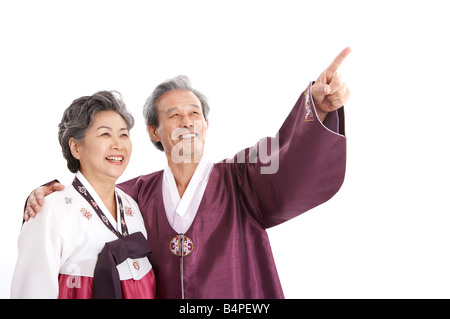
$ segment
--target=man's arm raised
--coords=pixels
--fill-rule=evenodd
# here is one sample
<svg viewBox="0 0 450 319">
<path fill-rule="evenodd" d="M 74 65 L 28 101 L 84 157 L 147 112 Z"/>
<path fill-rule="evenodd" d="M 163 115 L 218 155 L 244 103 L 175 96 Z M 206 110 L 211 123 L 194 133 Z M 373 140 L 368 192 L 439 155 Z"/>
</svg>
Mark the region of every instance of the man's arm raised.
<svg viewBox="0 0 450 319">
<path fill-rule="evenodd" d="M 350 53 L 351 49 L 348 47 L 343 50 L 340 53 L 328 67 L 320 75 L 312 87 L 311 91 L 314 101 L 319 119 L 323 122 L 327 114 L 340 108 L 345 104 L 346 104 L 350 96 L 350 92 L 337 71 L 345 59 Z"/>
</svg>

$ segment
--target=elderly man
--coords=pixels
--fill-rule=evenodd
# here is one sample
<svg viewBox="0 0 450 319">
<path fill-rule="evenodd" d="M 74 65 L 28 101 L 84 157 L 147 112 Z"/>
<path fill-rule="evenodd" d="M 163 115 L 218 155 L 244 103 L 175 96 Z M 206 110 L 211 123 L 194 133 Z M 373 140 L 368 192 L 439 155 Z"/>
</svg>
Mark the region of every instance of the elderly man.
<svg viewBox="0 0 450 319">
<path fill-rule="evenodd" d="M 233 159 L 213 164 L 202 158 L 209 106 L 203 95 L 192 88 L 186 77 L 178 77 L 160 84 L 146 102 L 144 109 L 149 136 L 156 147 L 165 152 L 168 162 L 167 169 L 133 179 L 118 186 L 138 202 L 145 221 L 149 243 L 153 251 L 150 257 L 157 278 L 157 298 L 284 298 L 273 258 L 266 229 L 291 219 L 331 198 L 341 187 L 345 174 L 346 146 L 342 105 L 348 101 L 349 91 L 336 71 L 351 50 L 347 48 L 341 52 L 327 69 L 302 94 L 278 132 L 276 138 L 264 138 L 252 147 L 239 152 Z M 25 218 L 34 215 L 43 201 L 43 196 L 63 186 L 55 184 L 36 189 L 28 201 Z"/>
</svg>

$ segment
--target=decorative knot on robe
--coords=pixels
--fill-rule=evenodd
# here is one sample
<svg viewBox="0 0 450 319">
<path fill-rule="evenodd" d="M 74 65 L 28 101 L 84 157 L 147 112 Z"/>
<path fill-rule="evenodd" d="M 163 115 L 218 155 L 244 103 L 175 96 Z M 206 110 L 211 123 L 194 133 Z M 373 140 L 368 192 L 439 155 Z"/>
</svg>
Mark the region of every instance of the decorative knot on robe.
<svg viewBox="0 0 450 319">
<path fill-rule="evenodd" d="M 106 243 L 102 251 L 99 253 L 97 263 L 94 271 L 93 286 L 93 299 L 122 299 L 122 293 L 120 277 L 116 266 L 120 264 L 129 258 L 133 259 L 146 257 L 151 253 L 151 249 L 144 235 L 140 232 L 137 232 L 110 242 Z"/>
</svg>

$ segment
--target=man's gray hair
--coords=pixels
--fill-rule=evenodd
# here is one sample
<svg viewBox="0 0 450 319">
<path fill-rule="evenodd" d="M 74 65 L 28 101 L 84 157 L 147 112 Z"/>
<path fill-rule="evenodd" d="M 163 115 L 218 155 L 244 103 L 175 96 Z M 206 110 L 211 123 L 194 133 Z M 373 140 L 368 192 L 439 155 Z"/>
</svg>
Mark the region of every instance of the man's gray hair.
<svg viewBox="0 0 450 319">
<path fill-rule="evenodd" d="M 83 139 L 87 131 L 92 124 L 94 115 L 98 112 L 111 110 L 118 113 L 123 119 L 129 131 L 134 125 L 134 118 L 127 110 L 125 105 L 121 98 L 120 92 L 112 91 L 100 91 L 91 96 L 87 96 L 81 97 L 73 101 L 71 105 L 65 110 L 61 121 L 59 125 L 58 139 L 61 146 L 64 158 L 67 160 L 67 166 L 72 173 L 76 173 L 80 168 L 80 161 L 73 157 L 69 145 L 69 140 L 72 136 L 78 143 Z"/>
<path fill-rule="evenodd" d="M 146 126 L 150 125 L 155 127 L 159 127 L 158 115 L 158 111 L 156 105 L 158 99 L 163 95 L 168 92 L 175 90 L 185 90 L 190 91 L 200 100 L 202 108 L 203 116 L 207 121 L 210 108 L 206 97 L 201 93 L 193 88 L 190 81 L 188 77 L 184 75 L 180 75 L 176 77 L 168 80 L 158 85 L 146 101 L 143 110 L 143 114 L 146 121 Z M 164 151 L 163 145 L 159 142 L 156 142 L 151 139 L 152 142 L 158 150 Z"/>
</svg>

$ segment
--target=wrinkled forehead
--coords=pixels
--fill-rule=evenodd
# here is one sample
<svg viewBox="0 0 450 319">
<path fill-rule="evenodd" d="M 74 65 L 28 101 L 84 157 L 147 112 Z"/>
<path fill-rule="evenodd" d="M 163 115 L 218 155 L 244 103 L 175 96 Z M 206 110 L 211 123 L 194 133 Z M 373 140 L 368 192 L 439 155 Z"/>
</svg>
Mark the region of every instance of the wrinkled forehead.
<svg viewBox="0 0 450 319">
<path fill-rule="evenodd" d="M 123 117 L 118 112 L 111 110 L 105 110 L 103 111 L 99 111 L 94 114 L 92 120 L 90 127 L 98 128 L 99 127 L 111 127 L 123 129 L 122 128 L 128 129 L 125 121 Z"/>
<path fill-rule="evenodd" d="M 201 109 L 201 103 L 197 96 L 193 92 L 186 90 L 173 90 L 164 94 L 158 98 L 156 104 L 158 111 L 166 112 L 171 109 L 178 108 L 195 107 Z"/>
</svg>

